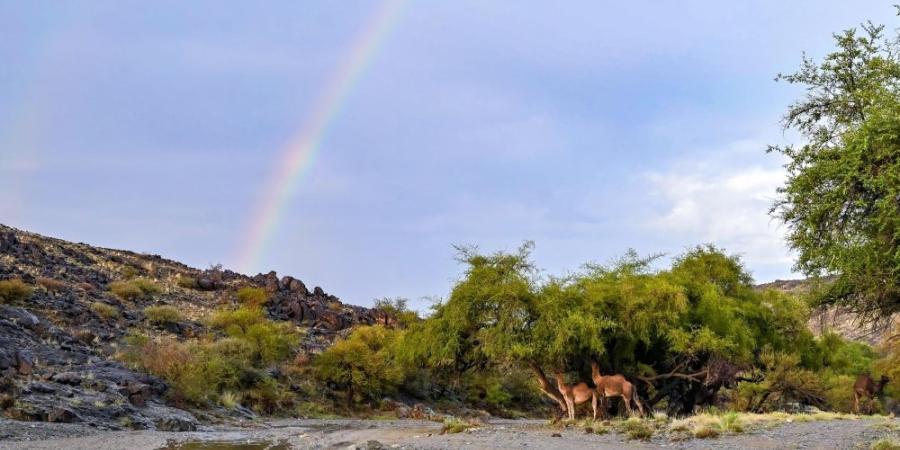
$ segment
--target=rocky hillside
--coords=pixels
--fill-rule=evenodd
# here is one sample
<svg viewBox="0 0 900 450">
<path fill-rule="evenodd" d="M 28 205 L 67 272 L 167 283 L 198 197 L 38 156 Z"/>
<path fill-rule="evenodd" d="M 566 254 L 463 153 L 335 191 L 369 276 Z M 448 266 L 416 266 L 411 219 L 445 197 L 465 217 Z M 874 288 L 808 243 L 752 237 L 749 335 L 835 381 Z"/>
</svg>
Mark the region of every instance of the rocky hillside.
<svg viewBox="0 0 900 450">
<path fill-rule="evenodd" d="M 195 415 L 165 403 L 166 384 L 157 378 L 130 370 L 114 357 L 124 337 L 137 331 L 154 337 L 164 335 L 185 338 L 203 335 L 208 331 L 203 320 L 211 311 L 235 302 L 236 289 L 251 286 L 265 289 L 270 297 L 266 307 L 271 319 L 291 321 L 305 330 L 300 352 L 315 352 L 327 345 L 338 334 L 357 324 L 389 323 L 392 319 L 380 311 L 347 305 L 317 286 L 310 290 L 301 280 L 288 276 L 279 278 L 274 272 L 249 277 L 216 267 L 201 270 L 157 256 L 97 247 L 50 238 L 0 225 L 0 314 L 0 414 L 11 419 L 59 422 L 83 422 L 102 428 L 151 428 L 174 430 L 192 430 L 200 422 Z M 172 306 L 180 312 L 179 321 L 144 320 L 147 306 Z"/>
<path fill-rule="evenodd" d="M 851 311 L 838 305 L 813 309 L 808 326 L 812 332 L 818 335 L 828 332 L 834 332 L 848 339 L 876 345 L 880 344 L 892 335 L 892 330 L 900 325 L 900 315 L 895 316 L 891 321 L 886 320 L 876 325 L 864 323 Z M 779 280 L 755 286 L 759 289 L 773 289 L 795 294 L 806 294 L 814 287 L 811 280 L 800 279 L 802 280 Z"/>
</svg>

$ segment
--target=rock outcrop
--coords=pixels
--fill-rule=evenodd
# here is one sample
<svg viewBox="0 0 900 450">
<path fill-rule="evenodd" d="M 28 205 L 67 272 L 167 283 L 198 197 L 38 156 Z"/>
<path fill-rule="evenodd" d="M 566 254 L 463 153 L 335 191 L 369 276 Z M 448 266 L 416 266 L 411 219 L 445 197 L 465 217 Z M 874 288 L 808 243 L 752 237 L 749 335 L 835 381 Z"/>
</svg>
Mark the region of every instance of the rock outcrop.
<svg viewBox="0 0 900 450">
<path fill-rule="evenodd" d="M 273 320 L 288 320 L 307 329 L 301 350 L 312 354 L 328 345 L 336 336 L 357 324 L 392 323 L 392 318 L 380 311 L 347 305 L 317 286 L 310 291 L 301 280 L 288 276 L 278 278 L 274 272 L 250 277 L 217 267 L 201 270 L 153 255 L 101 248 L 50 238 L 0 225 L 0 280 L 22 280 L 32 291 L 25 300 L 0 305 L 0 416 L 17 420 L 57 422 L 79 422 L 106 429 L 128 428 L 185 431 L 197 429 L 198 421 L 193 414 L 167 402 L 168 387 L 162 380 L 130 369 L 116 358 L 116 352 L 126 336 L 134 330 L 184 339 L 208 333 L 203 320 L 211 311 L 236 301 L 234 292 L 242 286 L 264 287 L 271 295 L 266 309 Z M 123 300 L 110 292 L 111 282 L 141 278 L 155 285 L 156 292 Z M 143 308 L 156 305 L 173 305 L 185 316 L 181 322 L 152 325 L 145 320 Z"/>
</svg>

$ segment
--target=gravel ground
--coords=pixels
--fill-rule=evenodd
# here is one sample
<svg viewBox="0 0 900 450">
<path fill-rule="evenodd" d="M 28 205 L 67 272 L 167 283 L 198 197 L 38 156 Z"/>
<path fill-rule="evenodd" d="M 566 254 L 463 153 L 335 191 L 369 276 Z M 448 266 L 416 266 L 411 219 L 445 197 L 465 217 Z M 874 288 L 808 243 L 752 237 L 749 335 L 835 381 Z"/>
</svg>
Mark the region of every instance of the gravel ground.
<svg viewBox="0 0 900 450">
<path fill-rule="evenodd" d="M 171 433 L 151 431 L 108 432 L 70 424 L 35 424 L 20 422 L 0 421 L 0 449 L 70 449 L 74 450 L 155 449 L 215 450 L 236 449 L 256 450 L 300 448 L 343 449 L 375 440 L 384 444 L 385 448 L 422 449 L 503 449 L 514 448 L 558 450 L 573 448 L 608 449 L 630 448 L 717 449 L 865 449 L 873 441 L 886 436 L 900 440 L 900 419 L 867 419 L 790 423 L 768 429 L 704 440 L 694 439 L 673 442 L 660 435 L 647 442 L 627 441 L 618 432 L 605 435 L 587 434 L 580 429 L 552 430 L 541 420 L 494 420 L 487 426 L 452 435 L 440 435 L 440 423 L 407 420 L 379 421 L 344 419 L 339 420 L 282 420 L 269 422 L 264 426 L 251 429 L 218 429 L 186 433 Z"/>
</svg>

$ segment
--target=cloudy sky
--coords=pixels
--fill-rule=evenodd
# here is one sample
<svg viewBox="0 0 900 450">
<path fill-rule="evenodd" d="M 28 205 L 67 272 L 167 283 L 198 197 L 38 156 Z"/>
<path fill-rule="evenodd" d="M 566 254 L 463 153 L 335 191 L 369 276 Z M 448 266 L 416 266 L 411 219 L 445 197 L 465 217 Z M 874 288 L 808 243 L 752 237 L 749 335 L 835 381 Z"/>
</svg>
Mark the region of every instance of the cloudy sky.
<svg viewBox="0 0 900 450">
<path fill-rule="evenodd" d="M 804 51 L 816 58 L 832 49 L 831 33 L 870 19 L 893 26 L 894 9 L 884 1 L 485 2 L 473 1 L 409 1 L 331 123 L 312 167 L 298 182 L 268 248 L 250 270 L 294 275 L 356 304 L 369 304 L 373 298 L 445 296 L 459 273 L 452 244 L 474 244 L 485 250 L 512 249 L 526 239 L 535 240 L 537 265 L 551 274 L 574 270 L 587 261 L 604 262 L 626 251 L 679 253 L 691 245 L 710 241 L 742 256 L 758 282 L 791 276 L 791 256 L 783 246 L 783 229 L 766 213 L 783 178 L 779 157 L 764 153 L 766 145 L 793 141 L 778 125 L 786 106 L 802 92 L 773 80 L 775 73 L 795 70 Z M 238 255 L 284 148 L 310 116 L 312 105 L 349 53 L 355 39 L 380 7 L 379 1 L 343 0 L 339 2 L 96 1 L 0 1 L 0 223 L 74 241 L 159 254 L 200 267 L 218 262 L 237 269 Z"/>
</svg>

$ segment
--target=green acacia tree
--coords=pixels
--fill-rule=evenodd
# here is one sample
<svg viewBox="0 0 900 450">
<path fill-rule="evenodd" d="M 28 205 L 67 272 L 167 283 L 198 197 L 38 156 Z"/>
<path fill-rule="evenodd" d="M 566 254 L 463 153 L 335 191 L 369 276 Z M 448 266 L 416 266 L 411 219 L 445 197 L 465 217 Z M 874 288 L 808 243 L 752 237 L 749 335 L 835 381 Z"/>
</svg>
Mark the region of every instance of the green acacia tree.
<svg viewBox="0 0 900 450">
<path fill-rule="evenodd" d="M 805 139 L 804 145 L 769 148 L 788 157 L 786 184 L 779 190 L 780 196 L 771 212 L 789 226 L 788 242 L 798 255 L 796 267 L 811 276 L 834 276 L 835 280 L 820 295 L 821 302 L 841 302 L 854 307 L 867 318 L 874 319 L 900 311 L 900 89 L 900 60 L 898 39 L 885 39 L 883 27 L 867 23 L 860 31 L 852 29 L 835 35 L 837 49 L 818 63 L 806 57 L 797 73 L 778 76 L 779 80 L 806 87 L 806 95 L 789 108 L 784 120 L 785 127 L 799 132 Z"/>
</svg>

